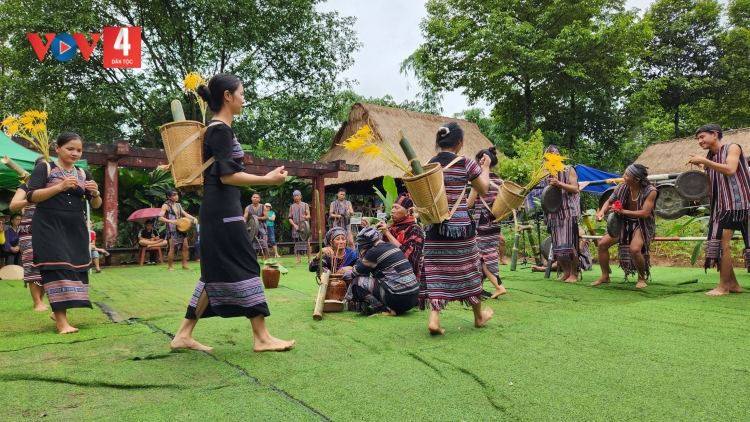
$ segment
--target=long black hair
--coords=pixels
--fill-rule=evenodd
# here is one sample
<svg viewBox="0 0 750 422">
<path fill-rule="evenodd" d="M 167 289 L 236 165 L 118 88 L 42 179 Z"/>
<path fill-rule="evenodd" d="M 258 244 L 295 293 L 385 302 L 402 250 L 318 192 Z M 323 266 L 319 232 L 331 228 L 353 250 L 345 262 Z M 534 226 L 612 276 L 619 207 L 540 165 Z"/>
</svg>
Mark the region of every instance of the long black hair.
<svg viewBox="0 0 750 422">
<path fill-rule="evenodd" d="M 196 92 L 207 103 L 209 108 L 214 112 L 218 112 L 224 104 L 224 92 L 228 91 L 233 94 L 239 87 L 241 83 L 239 79 L 234 75 L 223 73 L 218 73 L 211 78 L 208 83 L 208 86 L 202 84 L 197 87 Z"/>
</svg>

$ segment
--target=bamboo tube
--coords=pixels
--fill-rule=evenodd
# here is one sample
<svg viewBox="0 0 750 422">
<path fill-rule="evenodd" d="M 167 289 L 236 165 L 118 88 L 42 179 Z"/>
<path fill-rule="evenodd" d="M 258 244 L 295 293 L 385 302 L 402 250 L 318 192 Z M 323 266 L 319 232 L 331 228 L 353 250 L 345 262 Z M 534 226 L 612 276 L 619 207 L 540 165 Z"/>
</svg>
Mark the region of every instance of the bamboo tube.
<svg viewBox="0 0 750 422">
<path fill-rule="evenodd" d="M 415 176 L 424 172 L 420 162 L 419 161 L 416 154 L 407 138 L 402 130 L 401 132 L 400 130 L 401 140 L 399 144 L 411 166 L 412 169 Z"/>
<path fill-rule="evenodd" d="M 186 120 L 182 106 L 182 104 L 180 100 L 175 99 L 171 103 L 171 108 L 173 119 L 173 121 L 177 122 Z"/>
<path fill-rule="evenodd" d="M 0 161 L 4 164 L 11 170 L 18 174 L 20 178 L 25 178 L 29 176 L 29 173 L 21 167 L 14 161 L 8 156 L 4 156 Z"/>
<path fill-rule="evenodd" d="M 321 280 L 317 297 L 316 298 L 313 316 L 313 319 L 317 321 L 322 319 L 323 313 L 323 308 L 329 282 L 329 272 L 323 272 L 321 276 Z M 322 260 L 320 265 L 322 266 Z"/>
</svg>

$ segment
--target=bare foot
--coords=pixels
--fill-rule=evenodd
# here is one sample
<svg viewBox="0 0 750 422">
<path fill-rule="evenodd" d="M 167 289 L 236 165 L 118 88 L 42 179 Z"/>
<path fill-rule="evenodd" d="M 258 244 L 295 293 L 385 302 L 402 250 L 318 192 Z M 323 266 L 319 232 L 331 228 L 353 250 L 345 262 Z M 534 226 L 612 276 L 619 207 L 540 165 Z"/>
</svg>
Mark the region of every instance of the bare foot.
<svg viewBox="0 0 750 422">
<path fill-rule="evenodd" d="M 729 286 L 728 289 L 730 293 L 742 293 L 742 289 L 739 284 L 735 284 Z"/>
<path fill-rule="evenodd" d="M 191 270 L 193 269 L 187 266 L 183 266 L 182 269 L 185 270 Z"/>
<path fill-rule="evenodd" d="M 260 341 L 254 338 L 254 352 L 277 351 L 284 351 L 288 350 L 296 343 L 295 340 L 287 341 L 281 340 L 273 337 L 269 335 L 268 339 L 264 341 Z"/>
<path fill-rule="evenodd" d="M 610 283 L 610 280 L 608 276 L 602 276 L 597 280 L 592 283 L 591 282 L 591 286 L 597 286 L 601 284 L 605 284 Z"/>
<path fill-rule="evenodd" d="M 494 290 L 496 291 L 491 295 L 491 299 L 495 299 L 502 295 L 506 294 L 507 292 L 506 288 L 502 285 L 498 285 L 500 286 Z"/>
<path fill-rule="evenodd" d="M 731 292 L 727 288 L 720 286 L 718 286 L 718 287 L 710 291 L 706 292 L 706 295 L 713 296 L 720 296 L 727 295 Z"/>
<path fill-rule="evenodd" d="M 478 320 L 475 316 L 475 327 L 480 327 L 482 326 L 493 317 L 494 313 L 494 311 L 490 308 L 486 308 L 481 312 L 481 316 Z"/>
<path fill-rule="evenodd" d="M 567 279 L 563 280 L 567 283 L 576 283 L 578 280 L 578 276 L 576 275 L 570 275 Z"/>
<path fill-rule="evenodd" d="M 396 316 L 396 312 L 392 310 L 389 311 L 380 313 L 384 316 Z"/>
<path fill-rule="evenodd" d="M 175 337 L 170 344 L 171 349 L 178 349 L 182 348 L 194 350 L 205 351 L 210 351 L 215 348 L 206 346 L 205 346 L 191 338 L 181 338 Z"/>
<path fill-rule="evenodd" d="M 564 275 L 562 275 L 556 278 L 557 281 L 562 281 L 566 279 L 568 277 Z"/>
<path fill-rule="evenodd" d="M 51 314 L 50 312 L 49 318 L 52 320 L 56 322 L 57 320 L 55 315 L 53 311 Z"/>
<path fill-rule="evenodd" d="M 61 334 L 68 334 L 75 333 L 79 331 L 79 329 L 71 326 L 68 324 L 63 325 L 65 326 L 58 326 L 58 333 Z"/>
<path fill-rule="evenodd" d="M 498 264 L 501 265 L 507 265 L 509 264 L 505 261 L 502 261 Z"/>
<path fill-rule="evenodd" d="M 168 267 L 168 271 L 174 271 L 174 268 L 172 267 Z"/>
<path fill-rule="evenodd" d="M 445 329 L 441 328 L 438 322 L 438 324 L 436 325 L 430 324 L 428 325 L 428 329 L 431 335 L 441 335 L 445 333 Z"/>
<path fill-rule="evenodd" d="M 297 260 L 296 263 L 296 264 L 300 264 L 301 262 L 301 260 Z"/>
<path fill-rule="evenodd" d="M 36 311 L 48 311 L 49 309 L 45 303 L 41 302 L 37 304 L 34 304 L 33 310 Z"/>
<path fill-rule="evenodd" d="M 648 286 L 645 279 L 638 279 L 637 283 L 635 287 L 637 289 L 642 289 Z"/>
</svg>

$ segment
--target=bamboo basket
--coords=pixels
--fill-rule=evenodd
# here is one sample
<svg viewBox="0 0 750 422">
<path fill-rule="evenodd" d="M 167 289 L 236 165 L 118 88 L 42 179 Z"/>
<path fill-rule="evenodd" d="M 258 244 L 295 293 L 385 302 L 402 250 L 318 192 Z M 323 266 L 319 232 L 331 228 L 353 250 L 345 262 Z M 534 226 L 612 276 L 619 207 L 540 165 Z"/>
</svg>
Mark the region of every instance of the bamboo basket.
<svg viewBox="0 0 750 422">
<path fill-rule="evenodd" d="M 203 187 L 203 145 L 202 140 L 205 126 L 201 123 L 196 121 L 180 121 L 165 124 L 161 126 L 160 131 L 176 188 L 182 192 L 197 191 L 202 191 Z"/>
<path fill-rule="evenodd" d="M 495 222 L 499 222 L 508 216 L 522 205 L 526 197 L 527 196 L 520 194 L 523 192 L 524 188 L 510 181 L 503 181 L 497 196 L 493 204 L 491 212 L 496 217 Z"/>
<path fill-rule="evenodd" d="M 425 224 L 439 224 L 450 217 L 450 212 L 445 191 L 442 168 L 439 163 L 424 164 L 424 173 L 412 177 L 404 175 L 402 180 L 407 190 L 411 196 L 421 220 Z"/>
</svg>

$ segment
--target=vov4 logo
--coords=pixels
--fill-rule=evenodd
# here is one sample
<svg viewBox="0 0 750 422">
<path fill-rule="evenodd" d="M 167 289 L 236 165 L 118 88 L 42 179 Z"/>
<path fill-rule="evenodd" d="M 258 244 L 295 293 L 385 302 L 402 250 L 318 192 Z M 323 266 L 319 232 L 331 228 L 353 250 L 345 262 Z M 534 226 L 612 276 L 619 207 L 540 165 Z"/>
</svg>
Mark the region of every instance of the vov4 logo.
<svg viewBox="0 0 750 422">
<path fill-rule="evenodd" d="M 89 42 L 85 35 L 80 33 L 69 34 L 65 33 L 45 33 L 46 44 L 42 42 L 40 35 L 35 33 L 26 34 L 39 60 L 43 61 L 47 51 L 51 51 L 52 57 L 61 62 L 66 62 L 72 59 L 80 49 L 83 59 L 87 62 L 101 38 L 103 42 L 103 68 L 141 68 L 141 27 L 104 27 L 102 33 L 90 33 L 91 42 Z"/>
</svg>

